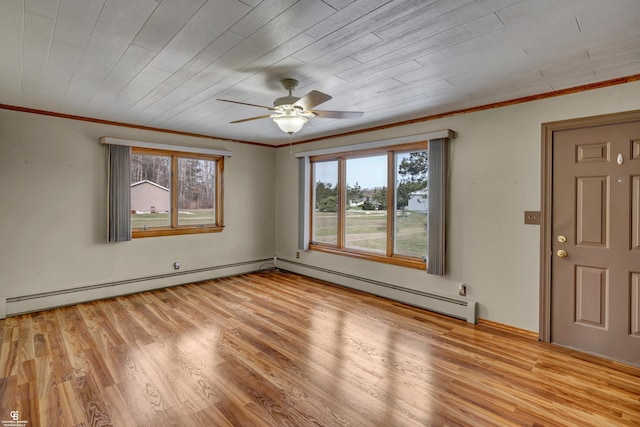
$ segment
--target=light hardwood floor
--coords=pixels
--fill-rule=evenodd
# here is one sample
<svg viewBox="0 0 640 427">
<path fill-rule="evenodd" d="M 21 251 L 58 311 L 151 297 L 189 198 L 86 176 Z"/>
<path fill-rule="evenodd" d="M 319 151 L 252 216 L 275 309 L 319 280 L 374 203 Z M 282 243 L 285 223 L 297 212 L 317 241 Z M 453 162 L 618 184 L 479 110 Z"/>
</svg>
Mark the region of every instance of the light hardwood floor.
<svg viewBox="0 0 640 427">
<path fill-rule="evenodd" d="M 535 341 L 532 337 L 484 325 L 474 325 L 289 273 L 272 271 L 209 281 L 9 318 L 0 322 L 0 421 L 9 421 L 12 410 L 29 426 L 339 426 L 398 426 L 431 425 L 465 426 L 556 425 L 589 426 L 640 425 L 640 369 Z"/>
</svg>

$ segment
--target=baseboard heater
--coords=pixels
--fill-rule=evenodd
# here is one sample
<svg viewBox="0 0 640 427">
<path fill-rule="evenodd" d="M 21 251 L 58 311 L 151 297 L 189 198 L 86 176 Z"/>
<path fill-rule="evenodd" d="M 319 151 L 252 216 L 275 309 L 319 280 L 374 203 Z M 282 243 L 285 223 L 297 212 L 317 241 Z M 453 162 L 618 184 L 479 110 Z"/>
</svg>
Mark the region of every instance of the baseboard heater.
<svg viewBox="0 0 640 427">
<path fill-rule="evenodd" d="M 354 289 L 442 314 L 465 320 L 470 323 L 477 323 L 477 305 L 475 301 L 410 289 L 389 283 L 302 263 L 296 261 L 278 258 L 277 263 L 278 269 L 306 275 L 335 283 L 339 285 Z M 325 274 L 309 274 L 309 270 Z"/>
<path fill-rule="evenodd" d="M 273 269 L 273 258 L 254 260 L 195 269 L 178 271 L 168 273 L 114 281 L 97 284 L 12 297 L 0 297 L 0 319 L 9 315 L 17 315 L 85 302 L 119 296 L 198 281 L 218 278 L 259 271 L 264 268 Z M 190 280 L 180 280 L 180 276 L 190 275 Z M 232 270 L 219 274 L 210 274 L 220 270 Z"/>
</svg>

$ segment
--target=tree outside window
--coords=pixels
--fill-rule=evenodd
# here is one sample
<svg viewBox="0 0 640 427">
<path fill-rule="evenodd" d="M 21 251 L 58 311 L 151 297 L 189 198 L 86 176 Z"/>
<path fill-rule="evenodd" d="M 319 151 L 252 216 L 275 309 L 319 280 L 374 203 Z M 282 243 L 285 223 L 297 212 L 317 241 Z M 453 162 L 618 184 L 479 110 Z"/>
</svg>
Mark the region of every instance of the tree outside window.
<svg viewBox="0 0 640 427">
<path fill-rule="evenodd" d="M 163 235 L 196 233 L 221 231 L 223 226 L 222 221 L 222 190 L 221 181 L 223 166 L 223 158 L 218 156 L 136 148 L 132 148 L 131 161 L 131 224 L 133 237 L 145 237 Z"/>
<path fill-rule="evenodd" d="M 313 187 L 311 233 L 311 249 L 336 253 L 411 267 L 424 268 L 427 251 L 428 163 L 427 141 L 367 151 L 366 153 L 350 152 L 311 158 Z"/>
</svg>

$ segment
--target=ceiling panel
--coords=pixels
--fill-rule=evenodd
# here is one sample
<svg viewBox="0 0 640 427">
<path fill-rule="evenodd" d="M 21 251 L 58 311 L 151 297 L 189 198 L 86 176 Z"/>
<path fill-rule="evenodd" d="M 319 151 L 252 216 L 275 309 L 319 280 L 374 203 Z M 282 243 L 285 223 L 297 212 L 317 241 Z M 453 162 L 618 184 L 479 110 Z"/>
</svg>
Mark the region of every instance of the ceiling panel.
<svg viewBox="0 0 640 427">
<path fill-rule="evenodd" d="M 2 9 L 0 9 L 0 43 L 7 45 L 21 48 L 23 44 L 24 8 L 24 4 L 22 0 L 7 0 L 0 3 Z"/>
<path fill-rule="evenodd" d="M 103 7 L 105 0 L 61 0 L 56 18 L 56 23 L 54 33 L 54 40 L 63 43 L 84 49 L 88 42 Z"/>
<path fill-rule="evenodd" d="M 2 59 L 0 62 L 0 102 L 11 105 L 22 105 L 22 48 L 17 46 L 6 44 L 0 42 L 0 55 Z"/>
<path fill-rule="evenodd" d="M 407 0 L 390 2 L 366 15 L 353 21 L 349 24 L 328 34 L 294 55 L 298 59 L 308 62 L 337 49 L 374 31 L 384 25 L 409 14 L 413 12 L 424 4 L 424 0 Z"/>
<path fill-rule="evenodd" d="M 197 20 L 194 16 L 198 11 L 206 2 L 206 0 L 179 0 L 175 1 L 168 1 L 163 2 L 157 7 L 133 40 L 134 45 L 156 52 L 160 52 L 178 33 L 189 21 L 188 27 L 192 32 L 197 30 L 197 24 Z M 193 17 L 194 21 L 189 22 Z"/>
<path fill-rule="evenodd" d="M 53 40 L 52 41 L 42 82 L 41 96 L 50 107 L 48 109 L 54 111 L 58 111 L 59 105 L 64 98 L 67 89 L 82 54 L 82 48 Z"/>
<path fill-rule="evenodd" d="M 33 105 L 39 108 L 46 108 L 45 101 L 40 95 L 41 91 L 41 84 L 46 65 L 53 34 L 54 20 L 28 12 L 24 16 L 24 32 L 23 61 L 22 90 L 23 102 Z"/>
<path fill-rule="evenodd" d="M 139 46 L 131 44 L 114 67 L 109 73 L 101 85 L 99 89 L 84 108 L 85 112 L 89 112 L 93 114 L 99 113 L 103 110 L 118 97 L 120 93 L 132 80 L 137 79 L 154 56 L 154 52 Z M 171 74 L 166 73 L 165 79 Z"/>
<path fill-rule="evenodd" d="M 286 77 L 300 80 L 293 94 L 299 96 L 316 89 L 334 97 L 318 109 L 364 111 L 363 119 L 349 120 L 312 118 L 292 139 L 303 140 L 553 91 L 624 77 L 638 78 L 640 70 L 640 1 L 634 0 L 292 0 L 6 0 L 0 2 L 0 104 L 201 134 L 273 145 L 288 144 L 289 138 L 269 119 L 230 124 L 234 120 L 270 113 L 259 108 L 216 101 L 217 97 L 268 106 L 287 93 L 279 81 Z"/>
<path fill-rule="evenodd" d="M 25 0 L 24 5 L 24 10 L 39 16 L 50 19 L 55 19 L 56 17 L 59 4 L 59 0 Z"/>
<path fill-rule="evenodd" d="M 249 7 L 236 0 L 219 0 L 215 3 L 208 2 L 188 21 L 157 55 L 149 65 L 154 68 L 172 73 L 177 71 L 197 54 L 225 32 L 227 23 L 236 21 L 249 11 Z M 163 26 L 156 31 L 166 31 Z"/>
<path fill-rule="evenodd" d="M 110 71 L 124 54 L 140 29 L 158 4 L 155 0 L 107 0 L 103 7 L 72 78 L 63 102 L 76 112 L 81 112 L 84 106 L 96 92 Z"/>
</svg>

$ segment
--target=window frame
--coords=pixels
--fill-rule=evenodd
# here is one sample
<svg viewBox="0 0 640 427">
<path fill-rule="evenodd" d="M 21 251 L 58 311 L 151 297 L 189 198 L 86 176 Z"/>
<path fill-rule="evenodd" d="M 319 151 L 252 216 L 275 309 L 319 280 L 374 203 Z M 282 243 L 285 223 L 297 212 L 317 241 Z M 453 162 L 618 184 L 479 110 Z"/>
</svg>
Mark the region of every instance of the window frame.
<svg viewBox="0 0 640 427">
<path fill-rule="evenodd" d="M 309 156 L 310 165 L 309 194 L 309 214 L 308 218 L 309 226 L 308 235 L 310 236 L 309 249 L 321 252 L 342 255 L 355 258 L 423 270 L 427 268 L 426 260 L 416 257 L 394 253 L 395 235 L 395 225 L 397 209 L 395 204 L 396 182 L 396 170 L 395 154 L 416 151 L 427 151 L 429 146 L 428 139 L 415 142 L 372 148 Z M 386 253 L 383 254 L 345 247 L 346 233 L 345 235 L 346 201 L 346 159 L 370 157 L 386 153 L 387 159 L 387 206 L 393 208 L 392 213 L 387 212 L 386 236 Z M 337 233 L 337 245 L 316 242 L 312 240 L 314 223 L 315 201 L 313 196 L 315 183 L 314 162 L 338 161 L 338 174 Z"/>
<path fill-rule="evenodd" d="M 170 171 L 171 175 L 170 204 L 170 226 L 154 227 L 144 229 L 131 227 L 131 235 L 132 239 L 139 238 L 180 235 L 222 232 L 224 228 L 223 203 L 223 185 L 224 155 L 219 155 L 150 148 L 137 147 L 131 146 L 131 155 L 152 155 L 170 157 L 171 161 Z M 209 224 L 187 225 L 178 225 L 178 159 L 212 160 L 216 162 L 215 174 L 214 205 L 214 214 L 215 222 Z"/>
</svg>

